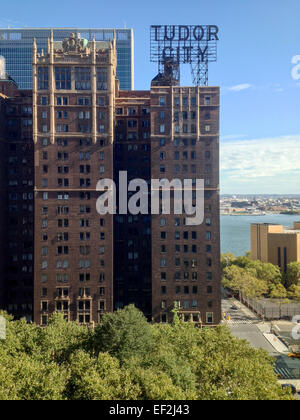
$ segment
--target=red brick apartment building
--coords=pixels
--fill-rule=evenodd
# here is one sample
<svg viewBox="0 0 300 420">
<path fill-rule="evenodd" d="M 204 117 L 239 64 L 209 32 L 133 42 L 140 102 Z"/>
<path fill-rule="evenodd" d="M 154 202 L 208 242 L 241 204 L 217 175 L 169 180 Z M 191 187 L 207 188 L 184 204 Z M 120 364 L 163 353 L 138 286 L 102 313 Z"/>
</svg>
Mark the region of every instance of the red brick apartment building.
<svg viewBox="0 0 300 420">
<path fill-rule="evenodd" d="M 1 261 L 1 306 L 18 317 L 25 316 L 44 326 L 54 311 L 62 312 L 68 320 L 84 324 L 99 323 L 103 314 L 133 303 L 144 312 L 148 319 L 157 322 L 170 322 L 175 302 L 184 320 L 207 325 L 217 325 L 221 320 L 220 294 L 219 158 L 219 87 L 182 87 L 166 73 L 162 73 L 152 80 L 150 91 L 121 91 L 116 76 L 116 41 L 99 42 L 94 40 L 90 42 L 72 35 L 61 43 L 49 40 L 47 51 L 38 52 L 35 43 L 33 49 L 33 90 L 6 92 L 0 96 L 0 150 L 3 157 L 0 168 L 1 176 L 1 225 L 0 229 Z M 187 226 L 186 215 L 123 214 L 99 215 L 95 207 L 99 194 L 95 187 L 101 178 L 114 179 L 118 188 L 119 171 L 127 171 L 128 181 L 139 178 L 151 183 L 151 179 L 193 179 L 193 187 L 197 178 L 205 179 L 205 220 L 200 226 Z M 2 80 L 0 86 L 5 86 L 12 81 Z"/>
</svg>

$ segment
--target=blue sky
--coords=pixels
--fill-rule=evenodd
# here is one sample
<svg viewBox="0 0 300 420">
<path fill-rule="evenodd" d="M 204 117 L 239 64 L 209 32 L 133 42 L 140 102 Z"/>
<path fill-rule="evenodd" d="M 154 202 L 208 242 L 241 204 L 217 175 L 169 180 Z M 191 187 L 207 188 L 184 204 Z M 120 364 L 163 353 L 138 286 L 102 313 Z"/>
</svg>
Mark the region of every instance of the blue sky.
<svg viewBox="0 0 300 420">
<path fill-rule="evenodd" d="M 292 58 L 300 55 L 300 1 L 296 0 L 201 0 L 180 1 L 176 0 L 151 0 L 147 1 L 127 0 L 104 1 L 28 0 L 12 0 L 1 5 L 0 27 L 13 27 L 133 27 L 135 35 L 135 89 L 148 89 L 151 80 L 156 72 L 156 67 L 149 62 L 149 25 L 154 24 L 217 24 L 220 28 L 220 39 L 218 47 L 218 62 L 210 65 L 209 79 L 211 85 L 220 85 L 222 90 L 221 109 L 221 193 L 300 193 L 300 77 L 296 81 L 297 71 L 296 67 L 292 78 Z M 188 67 L 183 67 L 182 83 L 191 83 Z"/>
</svg>

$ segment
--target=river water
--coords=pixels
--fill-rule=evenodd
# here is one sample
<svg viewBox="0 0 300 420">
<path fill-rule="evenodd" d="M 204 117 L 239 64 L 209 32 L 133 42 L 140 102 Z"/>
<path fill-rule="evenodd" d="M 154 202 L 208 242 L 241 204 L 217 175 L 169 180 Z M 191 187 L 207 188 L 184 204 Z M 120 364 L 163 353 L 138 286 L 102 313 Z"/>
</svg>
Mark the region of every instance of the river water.
<svg viewBox="0 0 300 420">
<path fill-rule="evenodd" d="M 300 221 L 300 216 L 279 215 L 275 215 L 258 216 L 221 216 L 221 253 L 233 252 L 236 255 L 245 255 L 246 252 L 250 250 L 250 227 L 251 223 L 270 223 L 281 224 L 287 227 L 292 227 L 294 221 Z"/>
</svg>

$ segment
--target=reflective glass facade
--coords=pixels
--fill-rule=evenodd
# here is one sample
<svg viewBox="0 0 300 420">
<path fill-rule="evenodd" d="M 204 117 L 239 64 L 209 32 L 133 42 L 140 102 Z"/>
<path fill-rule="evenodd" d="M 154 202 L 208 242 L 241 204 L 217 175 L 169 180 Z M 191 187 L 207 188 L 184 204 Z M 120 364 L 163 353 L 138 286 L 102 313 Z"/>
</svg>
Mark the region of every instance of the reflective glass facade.
<svg viewBox="0 0 300 420">
<path fill-rule="evenodd" d="M 42 28 L 42 29 L 35 28 L 29 29 L 0 29 L 0 55 L 4 56 L 6 60 L 6 72 L 17 82 L 20 89 L 32 89 L 32 48 L 33 38 L 36 37 L 38 50 L 44 49 L 47 52 L 47 41 L 50 36 L 51 29 Z M 134 70 L 133 29 L 115 29 L 116 35 L 117 57 L 117 76 L 120 82 L 120 88 L 123 90 L 134 90 Z M 61 41 L 70 36 L 70 33 L 80 33 L 81 37 L 91 41 L 95 34 L 96 41 L 105 41 L 113 38 L 114 34 L 114 29 L 89 29 L 61 28 L 59 29 L 53 29 L 54 33 L 54 41 Z"/>
</svg>

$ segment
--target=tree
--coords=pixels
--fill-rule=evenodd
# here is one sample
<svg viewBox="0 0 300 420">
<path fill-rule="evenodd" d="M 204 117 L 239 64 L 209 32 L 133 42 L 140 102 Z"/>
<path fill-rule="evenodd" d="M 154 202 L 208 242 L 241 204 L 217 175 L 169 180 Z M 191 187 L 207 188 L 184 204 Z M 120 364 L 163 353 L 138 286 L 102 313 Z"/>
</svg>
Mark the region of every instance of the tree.
<svg viewBox="0 0 300 420">
<path fill-rule="evenodd" d="M 243 286 L 244 282 L 243 280 L 244 274 L 244 270 L 236 265 L 232 265 L 225 268 L 224 267 L 223 273 L 223 277 L 222 282 L 224 287 L 229 289 L 236 293 L 241 293 Z"/>
<path fill-rule="evenodd" d="M 282 315 L 282 305 L 289 302 L 287 298 L 288 293 L 284 286 L 280 284 L 276 285 L 272 285 L 270 288 L 270 297 L 275 303 L 279 305 L 279 316 L 281 319 Z"/>
<path fill-rule="evenodd" d="M 0 400 L 148 400 L 207 400 L 250 399 L 265 400 L 292 399 L 291 394 L 281 388 L 274 373 L 274 362 L 264 351 L 252 349 L 247 342 L 234 338 L 226 327 L 197 329 L 192 323 L 177 322 L 165 325 L 147 323 L 141 312 L 131 306 L 112 314 L 106 315 L 102 324 L 94 331 L 73 323 L 67 323 L 61 316 L 55 315 L 50 321 L 50 325 L 44 328 L 21 321 L 12 321 L 11 317 L 4 315 L 7 320 L 7 340 L 0 340 Z"/>
<path fill-rule="evenodd" d="M 274 373 L 272 360 L 265 351 L 252 349 L 246 341 L 239 340 L 233 337 L 229 331 L 225 327 L 220 327 L 214 330 L 204 329 L 199 338 L 199 350 L 195 352 L 196 369 L 198 388 L 198 399 L 227 400 L 267 400 L 290 399 L 293 398 L 284 392 L 281 388 Z"/>
<path fill-rule="evenodd" d="M 242 294 L 250 298 L 258 298 L 268 293 L 268 286 L 266 282 L 266 281 L 257 278 L 250 274 L 246 273 L 244 274 L 243 281 Z"/>
<path fill-rule="evenodd" d="M 287 271 L 285 276 L 285 280 L 287 289 L 294 285 L 300 285 L 300 263 L 298 262 L 291 262 L 293 263 L 289 263 L 287 267 Z"/>
<path fill-rule="evenodd" d="M 260 297 L 268 292 L 267 284 L 264 280 L 258 279 L 254 276 L 252 270 L 249 271 L 235 265 L 233 265 L 225 268 L 223 272 L 223 286 L 232 290 L 236 293 L 239 293 L 251 298 Z"/>
<path fill-rule="evenodd" d="M 222 270 L 228 266 L 233 265 L 236 258 L 234 254 L 232 253 L 226 253 L 221 255 L 221 268 Z"/>
<path fill-rule="evenodd" d="M 95 358 L 81 350 L 76 352 L 71 356 L 69 365 L 70 375 L 65 392 L 65 397 L 69 400 L 131 400 L 138 399 L 141 393 L 139 386 L 133 383 L 130 372 L 121 368 L 118 360 L 106 353 L 101 353 Z"/>
<path fill-rule="evenodd" d="M 52 315 L 48 322 L 47 328 L 41 329 L 39 344 L 44 360 L 47 358 L 47 360 L 54 361 L 60 364 L 67 361 L 74 352 L 79 349 L 91 349 L 90 341 L 92 333 L 89 329 L 74 322 L 69 322 L 65 320 L 63 314 L 56 314 L 58 313 Z"/>
<path fill-rule="evenodd" d="M 181 366 L 188 365 L 194 379 L 190 375 L 188 389 L 188 399 L 209 400 L 265 400 L 292 399 L 291 395 L 281 389 L 274 372 L 274 362 L 265 351 L 252 349 L 247 342 L 234 338 L 228 329 L 222 326 L 214 329 L 206 328 L 201 330 L 196 328 L 190 323 L 182 323 L 176 326 L 165 325 L 167 326 L 153 325 L 155 350 L 149 354 L 148 366 L 155 370 L 159 370 L 156 357 L 160 347 L 165 347 L 167 354 L 178 359 Z M 162 371 L 167 372 L 166 367 Z"/>
<path fill-rule="evenodd" d="M 300 285 L 292 285 L 289 289 L 288 294 L 289 298 L 297 302 L 300 302 Z"/>
<path fill-rule="evenodd" d="M 62 399 L 62 394 L 65 387 L 68 375 L 66 370 L 52 362 L 45 363 L 27 355 L 26 353 L 22 353 L 11 355 L 7 349 L 0 348 L 0 400 L 58 400 Z"/>
<path fill-rule="evenodd" d="M 286 299 L 287 297 L 287 292 L 284 286 L 280 284 L 278 285 L 272 285 L 270 288 L 270 298 L 273 299 Z"/>
<path fill-rule="evenodd" d="M 142 313 L 132 305 L 131 305 L 122 310 L 119 310 L 114 313 L 104 315 L 103 320 L 96 328 L 95 332 L 94 345 L 96 353 L 107 352 L 121 361 L 124 361 L 130 357 L 143 356 L 150 350 L 152 337 L 150 324 L 148 324 L 146 319 Z"/>
<path fill-rule="evenodd" d="M 270 263 L 261 263 L 257 268 L 257 277 L 267 282 L 267 283 L 270 287 L 273 284 L 278 285 L 282 284 L 283 280 L 282 277 L 282 273 L 280 269 L 276 266 Z"/>
</svg>

